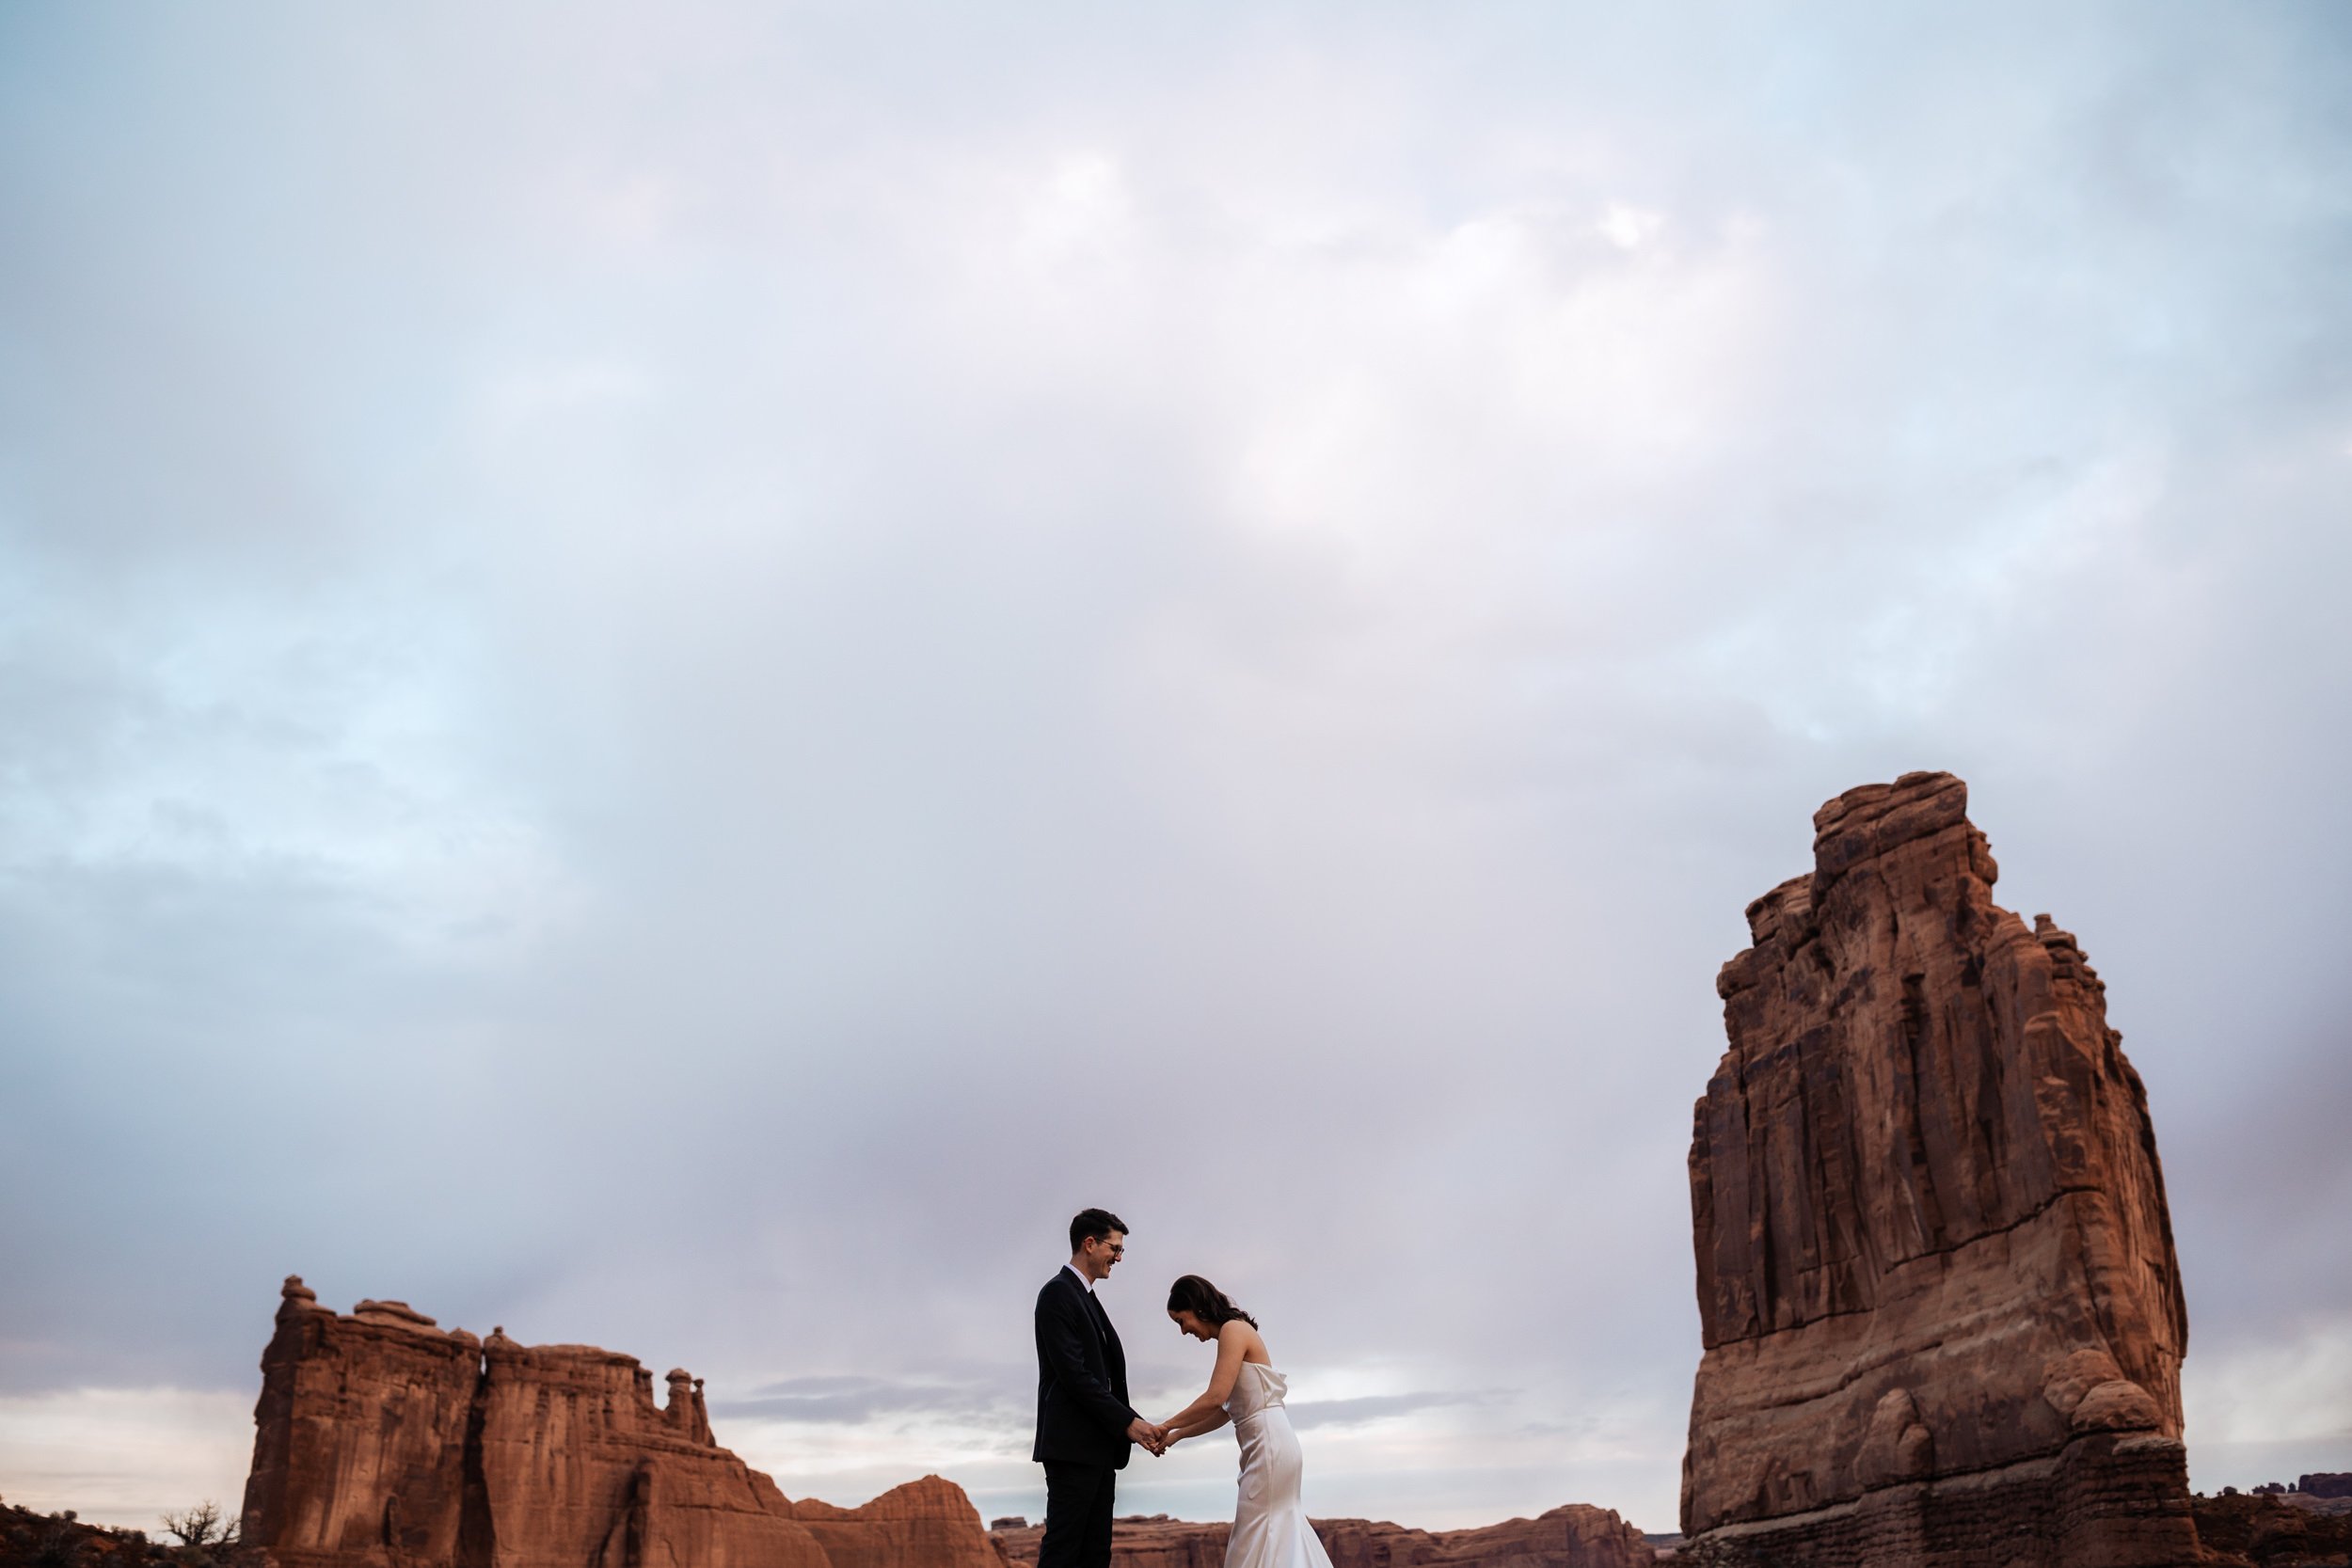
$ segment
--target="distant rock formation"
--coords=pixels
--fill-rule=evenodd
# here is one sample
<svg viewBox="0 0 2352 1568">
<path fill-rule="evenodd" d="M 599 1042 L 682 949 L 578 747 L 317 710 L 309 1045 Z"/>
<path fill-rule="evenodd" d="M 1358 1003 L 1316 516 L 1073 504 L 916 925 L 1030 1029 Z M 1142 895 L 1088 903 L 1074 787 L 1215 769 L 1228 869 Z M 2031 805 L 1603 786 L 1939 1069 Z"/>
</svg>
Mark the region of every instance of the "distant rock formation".
<svg viewBox="0 0 2352 1568">
<path fill-rule="evenodd" d="M 1002 1568 L 994 1550 L 981 1528 L 978 1513 L 960 1487 L 935 1475 L 893 1488 L 856 1509 L 844 1509 L 808 1498 L 791 1504 L 793 1516 L 822 1546 L 832 1568 Z"/>
<path fill-rule="evenodd" d="M 2308 1473 L 2300 1476 L 2296 1490 L 2317 1497 L 2352 1497 L 2352 1473 Z"/>
<path fill-rule="evenodd" d="M 1335 1568 L 1652 1568 L 1656 1557 L 1642 1532 L 1609 1510 L 1568 1504 L 1533 1519 L 1521 1518 L 1488 1527 L 1436 1533 L 1359 1519 L 1311 1520 Z M 1223 1568 L 1230 1524 L 1194 1523 L 1157 1515 L 1120 1518 L 1114 1528 L 1113 1568 Z M 1025 1526 L 991 1534 L 1009 1568 L 1030 1568 L 1037 1560 L 1043 1528 Z"/>
<path fill-rule="evenodd" d="M 1567 1504 L 1533 1518 L 1516 1518 L 1494 1525 L 1438 1533 L 1355 1519 L 1316 1521 L 1314 1527 L 1336 1568 L 1650 1568 L 1655 1556 L 1643 1532 L 1612 1511 L 1585 1504 Z"/>
<path fill-rule="evenodd" d="M 700 1382 L 681 1370 L 668 1373 L 666 1404 L 655 1405 L 651 1373 L 632 1357 L 583 1345 L 523 1346 L 496 1329 L 486 1340 L 438 1325 L 403 1303 L 364 1301 L 348 1317 L 322 1307 L 298 1277 L 289 1277 L 263 1362 L 254 1458 L 244 1502 L 243 1536 L 283 1568 L 997 1568 L 997 1559 L 965 1494 L 936 1476 L 900 1487 L 854 1511 L 787 1499 L 770 1479 L 714 1443 Z"/>
<path fill-rule="evenodd" d="M 2223 1495 L 2192 1498 L 2200 1541 L 2213 1568 L 2234 1564 L 2253 1568 L 2341 1568 L 2352 1560 L 2352 1512 L 2331 1512 L 2345 1505 L 2340 1501 L 2304 1497 L 2298 1494 L 2234 1495 L 2226 1490 Z"/>
<path fill-rule="evenodd" d="M 1955 776 L 1917 773 L 1847 792 L 1815 815 L 1814 871 L 1772 889 L 1746 911 L 1754 942 L 1720 974 L 1729 1046 L 1696 1109 L 1689 1164 L 1705 1354 L 1696 1378 L 1681 1500 L 1687 1560 L 1731 1564 L 1799 1562 L 1817 1568 L 2001 1562 L 2010 1568 L 2153 1568 L 2200 1560 L 2186 1485 L 2178 1376 L 2188 1327 L 2146 1095 L 2105 1018 L 2104 990 L 2073 937 L 2039 916 L 2033 929 L 1990 899 L 1997 869 Z"/>
<path fill-rule="evenodd" d="M 1114 1522 L 1112 1568 L 1221 1568 L 1230 1531 L 1230 1522 L 1191 1522 L 1160 1515 L 1120 1517 Z M 991 1540 L 1008 1568 L 1032 1568 L 1038 1560 L 1044 1527 L 1008 1520 L 992 1528 Z"/>
</svg>

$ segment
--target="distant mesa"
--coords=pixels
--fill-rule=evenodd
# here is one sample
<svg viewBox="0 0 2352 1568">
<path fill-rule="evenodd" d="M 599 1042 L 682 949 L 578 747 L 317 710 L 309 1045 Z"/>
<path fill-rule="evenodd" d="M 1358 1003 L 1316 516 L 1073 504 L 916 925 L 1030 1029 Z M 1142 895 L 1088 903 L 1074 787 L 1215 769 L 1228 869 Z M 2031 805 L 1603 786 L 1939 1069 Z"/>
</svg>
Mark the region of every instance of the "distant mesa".
<svg viewBox="0 0 2352 1568">
<path fill-rule="evenodd" d="M 263 1354 L 254 1458 L 244 1502 L 243 1535 L 282 1568 L 1002 1568 L 975 1508 L 958 1486 L 933 1476 L 904 1484 L 854 1510 L 790 1499 L 712 1437 L 701 1381 L 680 1369 L 668 1374 L 666 1404 L 655 1404 L 651 1372 L 632 1357 L 585 1345 L 522 1346 L 497 1328 L 485 1342 L 394 1301 L 363 1301 L 347 1316 L 322 1307 L 297 1275 L 285 1281 L 275 1333 Z"/>
<path fill-rule="evenodd" d="M 1335 1568 L 1653 1568 L 1658 1557 L 1643 1533 L 1610 1510 L 1569 1504 L 1538 1516 L 1477 1528 L 1432 1532 L 1360 1519 L 1311 1520 Z M 1222 1568 L 1231 1525 L 1183 1521 L 1161 1515 L 1121 1517 L 1114 1526 L 1113 1568 Z M 1033 1568 L 1043 1530 L 1020 1519 L 997 1520 L 992 1537 L 1009 1568 Z"/>
<path fill-rule="evenodd" d="M 1689 1165 L 1704 1353 L 1693 1393 L 1681 1506 L 1686 1561 L 1848 1568 L 1998 1562 L 2008 1568 L 2168 1568 L 2201 1560 L 2185 1477 L 2179 1377 L 2188 1328 L 2154 1136 L 2141 1083 L 2106 1021 L 2103 986 L 2073 936 L 2041 915 L 2032 927 L 1991 900 L 1997 869 L 1956 776 L 1920 772 L 1841 794 L 1815 815 L 1814 866 L 1747 907 L 1753 943 L 1720 973 L 1728 1047 L 1695 1110 Z"/>
</svg>

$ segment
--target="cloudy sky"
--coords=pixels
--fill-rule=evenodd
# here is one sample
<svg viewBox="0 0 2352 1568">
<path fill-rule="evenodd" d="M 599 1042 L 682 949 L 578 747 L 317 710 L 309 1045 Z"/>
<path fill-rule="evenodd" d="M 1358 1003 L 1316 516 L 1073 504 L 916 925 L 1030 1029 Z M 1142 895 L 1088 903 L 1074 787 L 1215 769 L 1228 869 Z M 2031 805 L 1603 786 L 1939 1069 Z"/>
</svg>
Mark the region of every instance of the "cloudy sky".
<svg viewBox="0 0 2352 1568">
<path fill-rule="evenodd" d="M 243 1484 L 259 1354 L 285 1273 L 338 1307 L 387 1295 L 473 1330 L 607 1345 L 707 1377 L 720 1435 L 796 1494 L 849 1502 L 936 1469 L 993 1513 L 1040 1512 L 1026 1310 L 1075 1206 L 1106 1203 L 1135 1227 L 1111 1295 L 1150 1411 L 1188 1398 L 1205 1367 L 1153 1310 L 1173 1274 L 1207 1272 L 1257 1311 L 1295 1380 L 1313 1510 L 1446 1527 L 1590 1500 L 1670 1529 L 1697 1340 L 1683 1158 L 1746 899 L 1808 864 L 1809 813 L 1839 789 L 1922 767 L 1960 771 L 2003 864 L 2002 901 L 2080 933 L 2152 1093 L 2189 1290 L 2191 1463 L 2203 1486 L 2352 1466 L 2352 1063 L 2344 1006 L 2352 526 L 2352 17 L 2331 4 L 2060 8 L 914 6 L 8 8 L 0 26 L 0 1497 L 128 1523 Z M 1219 1517 L 1232 1454 L 1212 1442 L 1129 1472 L 1122 1508 Z"/>
</svg>

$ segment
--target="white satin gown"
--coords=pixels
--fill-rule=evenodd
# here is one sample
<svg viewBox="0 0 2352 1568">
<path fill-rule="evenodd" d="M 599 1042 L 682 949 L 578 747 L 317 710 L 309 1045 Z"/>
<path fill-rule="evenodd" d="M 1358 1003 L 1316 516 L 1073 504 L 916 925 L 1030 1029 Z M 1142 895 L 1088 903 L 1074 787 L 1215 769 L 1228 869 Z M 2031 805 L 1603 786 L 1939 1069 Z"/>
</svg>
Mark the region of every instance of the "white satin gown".
<svg viewBox="0 0 2352 1568">
<path fill-rule="evenodd" d="M 1245 1362 L 1225 1406 L 1241 1450 L 1237 1508 L 1223 1568 L 1330 1568 L 1329 1559 L 1309 1522 L 1301 1500 L 1302 1451 L 1284 1405 L 1287 1380 L 1270 1366 Z"/>
</svg>

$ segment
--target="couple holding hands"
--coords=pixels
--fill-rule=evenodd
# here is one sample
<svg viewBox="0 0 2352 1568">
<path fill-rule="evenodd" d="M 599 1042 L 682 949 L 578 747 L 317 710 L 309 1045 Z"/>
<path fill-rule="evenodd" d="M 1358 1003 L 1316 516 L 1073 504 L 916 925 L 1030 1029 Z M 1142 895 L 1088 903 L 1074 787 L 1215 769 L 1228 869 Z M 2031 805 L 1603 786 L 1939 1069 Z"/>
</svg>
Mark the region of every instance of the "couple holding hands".
<svg viewBox="0 0 2352 1568">
<path fill-rule="evenodd" d="M 1071 1220 L 1071 1259 L 1039 1292 L 1034 1317 L 1041 1392 L 1033 1459 L 1044 1465 L 1047 1482 L 1046 1518 L 1037 1568 L 1105 1568 L 1111 1559 L 1115 1479 L 1136 1445 L 1158 1456 L 1177 1442 L 1232 1424 L 1239 1446 L 1239 1497 L 1225 1568 L 1329 1568 L 1328 1558 L 1308 1522 L 1300 1498 L 1301 1452 L 1284 1407 L 1285 1379 L 1274 1367 L 1255 1321 L 1204 1277 L 1184 1275 L 1170 1289 L 1166 1311 L 1179 1332 L 1216 1347 L 1215 1365 L 1205 1391 L 1165 1422 L 1151 1422 L 1129 1406 L 1124 1352 L 1097 1291 L 1122 1258 L 1127 1227 L 1107 1210 L 1089 1208 Z"/>
</svg>

